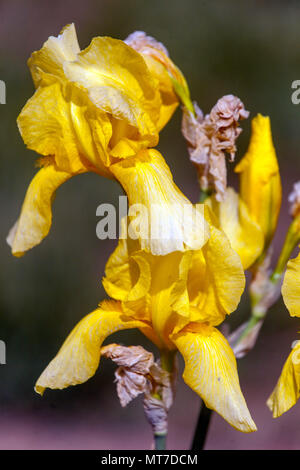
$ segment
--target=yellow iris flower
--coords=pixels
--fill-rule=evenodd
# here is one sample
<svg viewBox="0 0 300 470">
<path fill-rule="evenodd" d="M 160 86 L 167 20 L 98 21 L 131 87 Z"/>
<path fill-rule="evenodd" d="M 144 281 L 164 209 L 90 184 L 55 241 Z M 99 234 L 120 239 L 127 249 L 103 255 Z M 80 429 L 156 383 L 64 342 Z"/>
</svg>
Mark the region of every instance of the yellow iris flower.
<svg viewBox="0 0 300 470">
<path fill-rule="evenodd" d="M 179 218 L 173 214 L 171 206 L 188 202 L 173 182 L 172 175 L 163 158 L 158 152 L 149 148 L 157 145 L 160 130 L 170 118 L 178 104 L 169 74 L 159 62 L 146 54 L 140 53 L 122 41 L 106 37 L 96 37 L 84 51 L 79 50 L 74 24 L 63 29 L 59 37 L 50 37 L 39 51 L 33 53 L 28 63 L 37 90 L 18 116 L 18 125 L 26 146 L 43 156 L 38 162 L 41 167 L 29 185 L 19 218 L 7 238 L 14 255 L 19 256 L 41 242 L 50 230 L 52 218 L 51 205 L 58 187 L 73 176 L 85 172 L 91 171 L 110 178 L 116 178 L 125 189 L 131 204 L 138 203 L 149 205 L 153 200 L 168 207 L 165 213 L 170 226 L 176 234 L 175 249 L 196 248 L 189 245 L 192 235 L 192 228 L 186 239 L 184 233 L 185 227 L 177 223 Z M 164 240 L 155 244 L 150 240 L 144 241 L 143 248 L 158 254 L 164 254 L 174 250 L 174 243 Z M 168 57 L 168 64 L 172 63 Z"/>
<path fill-rule="evenodd" d="M 300 341 L 297 341 L 294 345 L 284 365 L 279 379 L 275 388 L 267 402 L 268 406 L 273 413 L 273 417 L 279 417 L 297 403 L 300 396 Z M 300 253 L 295 259 L 291 259 L 288 263 L 282 286 L 282 293 L 285 304 L 289 311 L 290 315 L 300 317 L 300 288 L 299 284 L 300 274 Z"/>
<path fill-rule="evenodd" d="M 268 247 L 276 229 L 281 203 L 281 186 L 280 175 L 275 150 L 273 144 L 269 117 L 258 114 L 252 121 L 252 132 L 249 147 L 244 157 L 235 168 L 235 172 L 240 173 L 240 191 L 238 195 L 233 188 L 227 188 L 223 202 L 218 202 L 214 196 L 207 201 L 216 215 L 219 225 L 227 235 L 233 247 L 240 256 L 245 269 L 249 268 Z"/>
<path fill-rule="evenodd" d="M 226 339 L 216 327 L 224 320 L 225 316 L 236 309 L 245 285 L 244 271 L 239 258 L 231 247 L 227 237 L 208 220 L 210 227 L 210 237 L 204 244 L 201 250 L 177 251 L 164 256 L 155 256 L 142 250 L 138 240 L 122 239 L 107 263 L 103 285 L 109 295 L 114 299 L 102 302 L 97 309 L 82 319 L 67 338 L 57 355 L 50 363 L 36 383 L 36 391 L 42 395 L 45 388 L 60 389 L 84 382 L 94 375 L 99 364 L 101 343 L 110 335 L 116 331 L 131 328 L 138 328 L 162 351 L 179 351 L 185 360 L 184 380 L 192 389 L 202 397 L 208 407 L 215 410 L 237 429 L 243 432 L 250 432 L 256 430 L 240 388 L 235 357 Z"/>
</svg>

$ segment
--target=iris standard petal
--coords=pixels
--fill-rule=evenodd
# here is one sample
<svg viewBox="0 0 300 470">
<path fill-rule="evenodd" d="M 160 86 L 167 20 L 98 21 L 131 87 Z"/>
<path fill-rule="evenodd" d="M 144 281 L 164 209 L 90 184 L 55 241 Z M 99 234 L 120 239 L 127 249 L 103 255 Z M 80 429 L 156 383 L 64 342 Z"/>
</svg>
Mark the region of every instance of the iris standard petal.
<svg viewBox="0 0 300 470">
<path fill-rule="evenodd" d="M 80 50 L 74 24 L 70 24 L 65 26 L 61 32 L 57 37 L 50 36 L 41 49 L 33 53 L 28 61 L 28 65 L 30 69 L 34 83 L 36 87 L 46 85 L 58 79 L 65 80 L 63 65 L 65 61 L 75 61 Z"/>
<path fill-rule="evenodd" d="M 149 140 L 149 146 L 155 146 L 158 141 L 158 136 L 156 123 L 159 117 L 161 103 L 159 94 L 155 87 L 155 83 L 141 55 L 128 46 L 122 41 L 106 37 L 98 37 L 93 39 L 90 45 L 78 55 L 77 61 L 64 63 L 64 69 L 66 77 L 87 93 L 91 101 L 98 107 L 106 112 L 111 113 L 113 117 L 126 121 L 138 130 L 141 136 L 147 135 Z"/>
<path fill-rule="evenodd" d="M 21 135 L 27 147 L 42 155 L 53 155 L 57 165 L 61 170 L 72 172 L 84 171 L 88 168 L 93 169 L 106 176 L 111 176 L 107 167 L 109 165 L 108 146 L 112 133 L 112 127 L 108 116 L 87 103 L 82 95 L 74 89 L 70 89 L 69 97 L 64 97 L 61 85 L 57 82 L 49 86 L 39 88 L 22 109 L 17 121 Z"/>
</svg>

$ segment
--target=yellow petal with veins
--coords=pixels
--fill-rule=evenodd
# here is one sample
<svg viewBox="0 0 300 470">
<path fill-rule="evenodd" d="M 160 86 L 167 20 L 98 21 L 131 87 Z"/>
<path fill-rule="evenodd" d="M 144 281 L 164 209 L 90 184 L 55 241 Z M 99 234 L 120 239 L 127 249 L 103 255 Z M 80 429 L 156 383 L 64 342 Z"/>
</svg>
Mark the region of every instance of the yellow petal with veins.
<svg viewBox="0 0 300 470">
<path fill-rule="evenodd" d="M 239 257 L 236 252 L 232 249 L 226 236 L 223 232 L 210 224 L 210 237 L 206 244 L 201 251 L 194 251 L 192 257 L 192 263 L 189 271 L 188 282 L 188 289 L 191 305 L 196 308 L 191 310 L 191 321 L 208 321 L 211 325 L 216 325 L 222 322 L 226 315 L 234 311 L 237 307 L 245 286 L 245 280 L 244 271 Z"/>
<path fill-rule="evenodd" d="M 47 85 L 57 79 L 63 80 L 65 79 L 63 65 L 65 61 L 75 61 L 80 50 L 74 24 L 70 24 L 63 28 L 63 29 L 58 37 L 50 36 L 41 49 L 33 53 L 28 61 L 28 65 L 30 69 L 34 83 L 36 87 Z"/>
<path fill-rule="evenodd" d="M 176 251 L 164 256 L 156 256 L 141 250 L 138 243 L 128 238 L 119 240 L 118 246 L 110 257 L 105 269 L 105 276 L 103 280 L 103 285 L 109 295 L 116 299 L 121 300 L 124 312 L 140 319 L 151 322 L 154 330 L 164 346 L 172 346 L 168 338 L 170 334 L 178 323 L 181 329 L 189 320 L 189 299 L 186 285 L 191 256 L 191 251 L 180 252 Z M 178 316 L 184 317 L 183 322 L 179 322 Z"/>
<path fill-rule="evenodd" d="M 191 324 L 172 338 L 174 342 L 183 356 L 185 363 L 185 367 L 183 377 L 185 381 L 204 401 L 207 407 L 212 409 L 219 413 L 226 421 L 238 430 L 244 432 L 251 432 L 256 430 L 256 426 L 251 417 L 244 398 L 240 388 L 235 357 L 233 352 L 224 336 L 216 329 L 204 324 Z"/>
<path fill-rule="evenodd" d="M 84 382 L 94 375 L 99 364 L 100 358 L 100 349 L 103 342 L 108 336 L 117 331 L 126 329 L 139 328 L 147 328 L 146 324 L 140 321 L 134 320 L 124 316 L 119 302 L 105 301 L 94 311 L 82 319 L 75 327 L 65 341 L 58 353 L 41 375 L 38 380 L 35 387 L 36 392 L 42 395 L 46 388 L 57 389 L 61 389 Z"/>
<path fill-rule="evenodd" d="M 171 117 L 179 103 L 179 101 L 174 89 L 173 81 L 175 81 L 188 92 L 187 84 L 183 75 L 170 58 L 167 50 L 164 45 L 142 31 L 136 31 L 125 39 L 125 43 L 140 53 L 144 59 L 152 76 L 156 81 L 162 102 L 159 121 L 157 125 L 159 130 L 162 129 Z"/>
<path fill-rule="evenodd" d="M 174 251 L 183 251 L 187 249 L 200 249 L 207 240 L 209 233 L 208 225 L 205 220 L 201 210 L 196 211 L 190 201 L 185 197 L 174 183 L 170 170 L 160 153 L 153 149 L 138 152 L 136 156 L 112 165 L 110 169 L 127 193 L 130 205 L 136 207 L 139 213 L 134 219 L 139 221 L 138 227 L 134 224 L 134 220 L 130 217 L 133 235 L 140 240 L 142 250 L 158 255 L 164 255 Z"/>
<path fill-rule="evenodd" d="M 151 282 L 151 270 L 146 258 L 142 253 L 137 252 L 129 257 L 127 253 L 121 251 L 126 242 L 121 240 L 117 248 L 110 257 L 106 266 L 105 271 L 106 276 L 102 280 L 105 289 L 109 296 L 115 299 L 125 301 L 134 301 L 139 299 L 146 295 L 150 288 Z"/>
<path fill-rule="evenodd" d="M 73 62 L 65 62 L 64 67 L 65 74 L 68 80 L 76 84 L 81 90 L 85 91 L 92 102 L 99 108 L 106 112 L 111 113 L 114 118 L 125 120 L 129 124 L 138 129 L 141 136 L 148 136 L 149 146 L 155 146 L 158 141 L 157 127 L 155 123 L 158 121 L 161 103 L 159 95 L 149 71 L 141 55 L 128 46 L 122 41 L 106 37 L 98 37 L 93 39 L 90 45 L 83 51 L 79 53 L 77 59 Z"/>
<path fill-rule="evenodd" d="M 164 65 L 154 58 L 146 54 L 142 54 L 146 63 L 151 74 L 157 81 L 162 103 L 161 106 L 159 119 L 157 125 L 159 131 L 164 127 L 171 118 L 175 111 L 178 106 L 179 102 L 177 96 L 174 91 L 173 85 L 168 72 Z"/>
<path fill-rule="evenodd" d="M 287 269 L 285 273 L 283 282 L 282 287 L 282 294 L 284 302 L 289 311 L 290 315 L 300 317 L 300 262 L 300 253 L 295 259 L 289 260 L 287 264 Z"/>
<path fill-rule="evenodd" d="M 179 324 L 181 328 L 189 322 L 189 300 L 186 287 L 186 282 L 190 258 L 190 253 L 177 251 L 161 257 L 153 256 L 153 263 L 151 272 L 152 276 L 152 281 L 150 293 L 151 297 L 151 318 L 153 329 L 167 347 L 172 348 L 172 344 L 169 339 L 169 336 Z"/>
<path fill-rule="evenodd" d="M 226 188 L 224 199 L 220 202 L 213 196 L 204 202 L 210 206 L 217 220 L 219 228 L 223 230 L 227 236 L 233 249 L 237 252 L 241 259 L 244 269 L 249 268 L 255 261 L 263 251 L 264 243 L 264 235 L 259 225 L 251 218 L 246 205 L 233 188 Z"/>
<path fill-rule="evenodd" d="M 61 85 L 57 82 L 44 88 L 39 88 L 26 104 L 18 117 L 18 126 L 23 139 L 28 148 L 42 155 L 54 155 L 57 166 L 62 170 L 72 172 L 84 171 L 89 167 L 106 176 L 111 176 L 107 167 L 110 162 L 108 155 L 108 146 L 112 133 L 112 127 L 108 116 L 93 106 L 88 104 L 82 95 L 74 89 L 70 89 L 68 99 L 63 95 Z"/>
<path fill-rule="evenodd" d="M 57 188 L 73 176 L 72 174 L 65 172 L 59 171 L 53 163 L 49 163 L 38 171 L 32 180 L 28 188 L 19 218 L 11 230 L 8 236 L 7 241 L 11 247 L 13 256 L 22 256 L 28 250 L 39 244 L 47 235 L 50 229 L 52 221 L 52 204 Z"/>
<path fill-rule="evenodd" d="M 300 343 L 299 340 L 294 348 L 293 348 L 284 365 L 279 379 L 275 388 L 267 402 L 268 406 L 273 413 L 273 417 L 275 418 L 280 416 L 296 404 L 300 396 Z"/>
<path fill-rule="evenodd" d="M 252 121 L 252 132 L 249 147 L 246 154 L 238 165 L 236 166 L 235 171 L 240 174 L 240 194 L 248 209 L 250 215 L 253 219 L 261 228 L 265 237 L 265 246 L 267 246 L 272 238 L 277 225 L 281 202 L 281 182 L 276 154 L 272 140 L 271 127 L 269 118 L 258 114 Z"/>
</svg>

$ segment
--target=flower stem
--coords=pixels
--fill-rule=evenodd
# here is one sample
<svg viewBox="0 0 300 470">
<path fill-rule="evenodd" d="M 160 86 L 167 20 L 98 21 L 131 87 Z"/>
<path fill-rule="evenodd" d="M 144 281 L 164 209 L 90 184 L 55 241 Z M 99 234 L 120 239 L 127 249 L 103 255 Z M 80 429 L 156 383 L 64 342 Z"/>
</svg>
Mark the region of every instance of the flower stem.
<svg viewBox="0 0 300 470">
<path fill-rule="evenodd" d="M 300 216 L 297 216 L 291 223 L 289 228 L 279 257 L 275 268 L 273 272 L 270 277 L 270 280 L 275 283 L 279 279 L 280 279 L 286 267 L 286 265 L 294 249 L 300 241 Z"/>
<path fill-rule="evenodd" d="M 204 203 L 206 199 L 212 195 L 213 191 L 210 189 L 203 189 L 201 188 L 199 199 L 199 203 Z"/>
<path fill-rule="evenodd" d="M 154 442 L 155 450 L 165 450 L 166 448 L 166 444 L 167 434 L 154 434 Z"/>
<path fill-rule="evenodd" d="M 166 370 L 167 372 L 172 373 L 174 370 L 174 362 L 176 353 L 176 349 L 175 351 L 164 350 L 161 350 L 160 354 L 161 364 L 162 369 Z"/>
<path fill-rule="evenodd" d="M 213 411 L 214 410 L 208 409 L 203 401 L 199 414 L 195 430 L 191 448 L 190 450 L 195 452 L 204 449 L 205 444 Z"/>
</svg>

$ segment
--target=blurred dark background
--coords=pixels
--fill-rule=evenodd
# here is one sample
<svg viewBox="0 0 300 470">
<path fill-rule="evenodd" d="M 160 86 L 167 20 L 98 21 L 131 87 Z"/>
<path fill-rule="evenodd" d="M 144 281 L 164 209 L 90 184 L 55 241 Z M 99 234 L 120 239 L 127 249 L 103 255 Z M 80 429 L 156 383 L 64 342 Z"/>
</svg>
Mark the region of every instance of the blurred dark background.
<svg viewBox="0 0 300 470">
<path fill-rule="evenodd" d="M 26 62 L 32 51 L 39 49 L 50 35 L 57 35 L 63 26 L 71 22 L 75 23 L 81 48 L 86 47 L 94 36 L 107 35 L 122 39 L 135 30 L 143 30 L 165 44 L 172 58 L 188 79 L 192 96 L 207 113 L 222 95 L 232 93 L 240 97 L 253 118 L 257 112 L 271 116 L 273 135 L 281 170 L 283 186 L 283 202 L 279 227 L 275 242 L 276 251 L 282 242 L 289 219 L 286 200 L 294 182 L 299 178 L 300 107 L 291 103 L 291 83 L 300 78 L 300 2 L 256 0 L 240 2 L 232 0 L 147 1 L 119 0 L 39 0 L 0 0 L 0 79 L 5 81 L 7 88 L 7 105 L 0 105 L 0 200 L 1 222 L 0 253 L 0 338 L 7 344 L 7 365 L 0 365 L 0 448 L 75 448 L 124 449 L 149 448 L 152 436 L 144 417 L 140 400 L 136 400 L 127 409 L 120 409 L 113 382 L 113 365 L 104 360 L 95 377 L 85 384 L 63 391 L 48 391 L 42 399 L 32 390 L 36 379 L 55 354 L 72 327 L 105 296 L 101 284 L 105 263 L 116 241 L 99 241 L 96 236 L 96 208 L 102 202 L 117 203 L 121 190 L 117 183 L 89 174 L 75 178 L 59 189 L 53 211 L 53 224 L 50 234 L 42 244 L 18 260 L 12 256 L 5 240 L 8 231 L 17 218 L 26 189 L 34 173 L 35 154 L 25 148 L 17 128 L 16 119 L 21 109 L 34 90 Z M 206 448 L 252 449 L 299 448 L 300 434 L 300 403 L 278 420 L 273 420 L 265 402 L 276 382 L 293 340 L 297 339 L 299 320 L 291 318 L 281 300 L 269 313 L 255 350 L 239 363 L 241 385 L 259 430 L 251 435 L 241 435 L 217 416 L 213 417 Z M 159 148 L 170 166 L 177 184 L 193 202 L 197 202 L 198 190 L 195 172 L 189 161 L 180 129 L 180 110 L 162 133 Z M 169 448 L 183 449 L 189 446 L 200 402 L 197 396 L 180 381 L 178 394 L 170 416 Z M 138 332 L 123 332 L 112 337 L 114 341 L 151 347 Z M 229 320 L 231 327 L 239 325 L 247 316 L 247 297 Z M 250 119 L 243 123 L 244 132 L 239 139 L 238 160 L 246 150 L 250 132 Z"/>
</svg>

